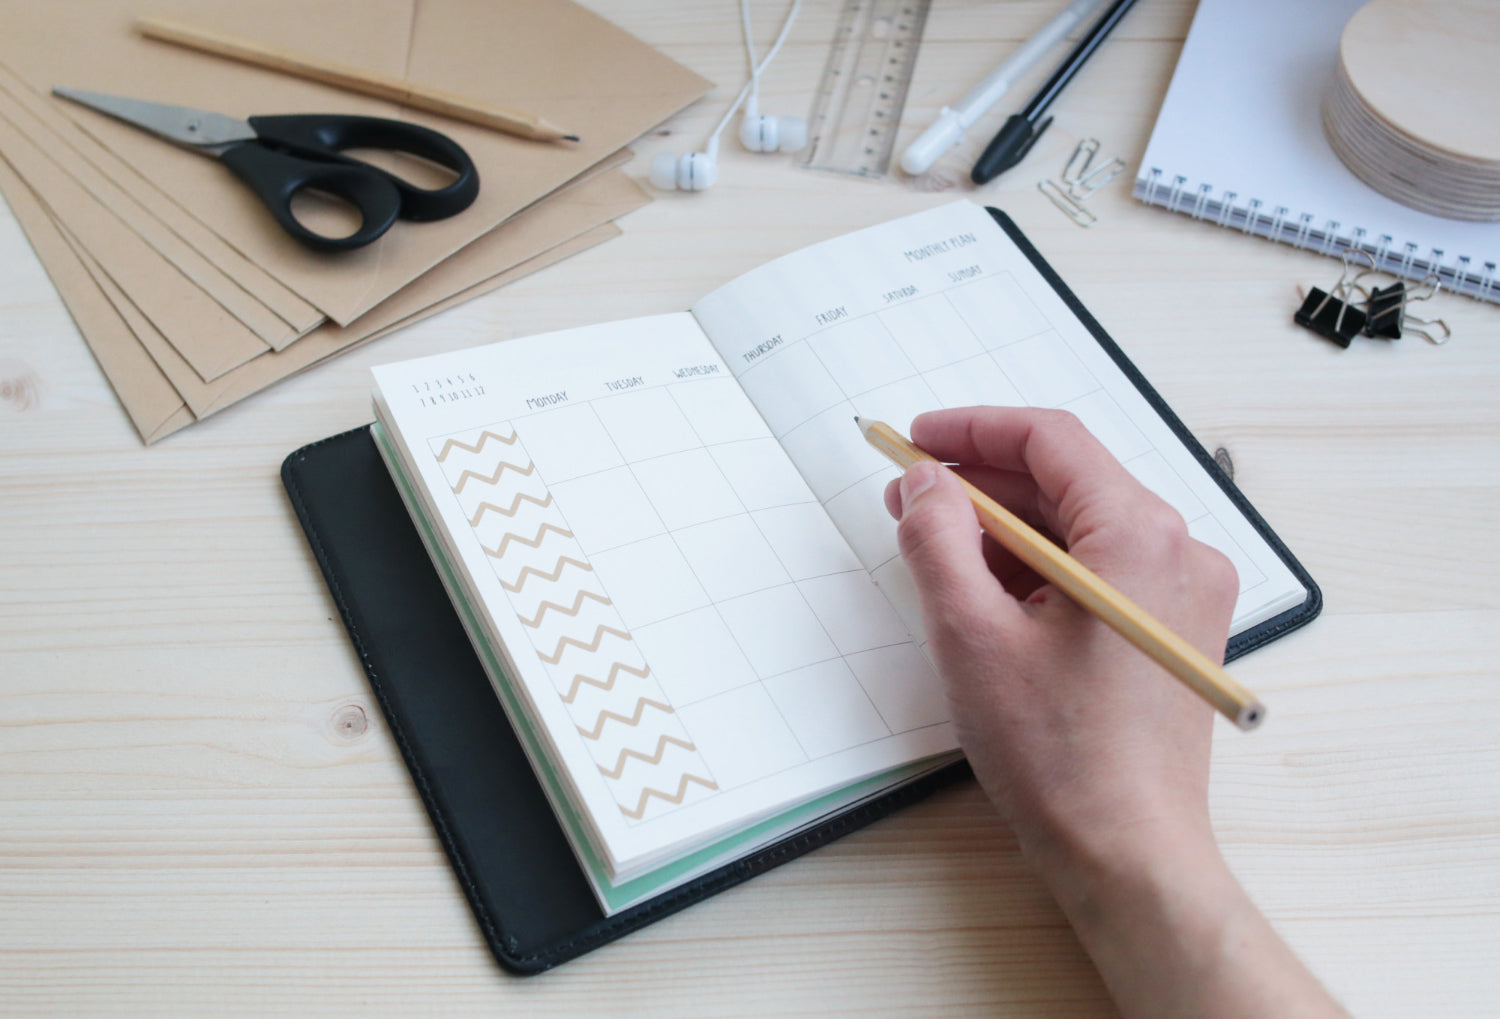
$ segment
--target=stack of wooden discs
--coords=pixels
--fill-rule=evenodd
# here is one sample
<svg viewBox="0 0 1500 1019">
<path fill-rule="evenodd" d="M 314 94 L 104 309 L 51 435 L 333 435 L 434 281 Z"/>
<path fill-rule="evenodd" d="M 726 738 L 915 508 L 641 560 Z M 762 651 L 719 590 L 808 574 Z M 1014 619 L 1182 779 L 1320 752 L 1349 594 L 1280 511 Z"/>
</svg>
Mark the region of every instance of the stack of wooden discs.
<svg viewBox="0 0 1500 1019">
<path fill-rule="evenodd" d="M 1354 174 L 1379 192 L 1410 207 L 1444 217 L 1473 221 L 1500 221 L 1500 4 L 1493 0 L 1375 0 L 1358 11 L 1345 28 L 1340 45 L 1339 66 L 1322 108 L 1323 128 L 1335 152 Z"/>
</svg>

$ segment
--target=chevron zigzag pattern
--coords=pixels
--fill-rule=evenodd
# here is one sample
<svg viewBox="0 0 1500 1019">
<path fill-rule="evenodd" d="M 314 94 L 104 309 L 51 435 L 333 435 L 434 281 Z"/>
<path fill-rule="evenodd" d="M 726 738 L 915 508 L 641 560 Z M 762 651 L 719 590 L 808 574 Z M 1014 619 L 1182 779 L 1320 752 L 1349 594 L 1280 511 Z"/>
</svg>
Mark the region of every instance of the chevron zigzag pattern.
<svg viewBox="0 0 1500 1019">
<path fill-rule="evenodd" d="M 594 687 L 606 692 L 612 690 L 620 673 L 626 672 L 640 678 L 647 678 L 650 674 L 649 667 L 637 669 L 623 662 L 615 661 L 612 666 L 606 679 L 602 681 L 580 673 L 575 675 L 569 690 L 561 697 L 565 704 L 572 704 L 582 687 L 586 685 Z"/>
<path fill-rule="evenodd" d="M 607 597 L 585 589 L 580 588 L 571 608 L 552 601 L 542 601 L 535 616 L 530 619 L 519 617 L 524 626 L 535 629 L 540 627 L 541 621 L 548 610 L 554 610 L 566 616 L 573 617 L 577 616 L 585 600 L 590 599 L 605 605 L 613 604 Z"/>
<path fill-rule="evenodd" d="M 633 715 L 629 717 L 607 710 L 600 712 L 595 728 L 591 731 L 578 726 L 578 731 L 591 740 L 597 740 L 602 734 L 609 721 L 617 721 L 627 726 L 634 727 L 639 725 L 648 706 L 669 714 L 674 713 L 671 706 L 642 696 L 637 702 Z"/>
<path fill-rule="evenodd" d="M 514 532 L 507 532 L 503 537 L 498 547 L 493 550 L 481 545 L 486 554 L 495 559 L 503 558 L 509 544 L 513 541 L 532 548 L 538 548 L 544 539 L 546 532 L 552 531 L 566 538 L 574 538 L 572 532 L 548 522 L 543 522 L 538 529 L 534 538 L 528 539 Z"/>
<path fill-rule="evenodd" d="M 535 464 L 529 461 L 524 467 L 501 460 L 492 475 L 488 476 L 469 470 L 464 470 L 455 484 L 453 490 L 457 494 L 461 494 L 464 488 L 470 480 L 478 480 L 490 485 L 497 484 L 504 471 L 508 469 L 516 472 L 524 476 L 531 476 L 535 471 Z"/>
<path fill-rule="evenodd" d="M 474 454 L 480 453 L 488 441 L 492 439 L 506 445 L 513 445 L 517 439 L 517 435 L 514 429 L 508 438 L 487 429 L 482 432 L 476 444 L 470 445 L 458 439 L 451 438 L 446 441 L 441 449 L 436 455 L 436 460 L 440 463 L 444 462 L 451 451 L 455 448 Z"/>
<path fill-rule="evenodd" d="M 601 645 L 605 634 L 610 634 L 632 642 L 634 637 L 628 632 L 601 624 L 596 629 L 591 641 L 586 643 L 569 636 L 565 636 L 560 639 L 553 655 L 549 656 L 539 651 L 537 652 L 544 662 L 555 665 L 559 662 L 567 646 L 573 646 L 591 653 L 597 651 Z"/>
<path fill-rule="evenodd" d="M 544 498 L 540 499 L 528 493 L 518 492 L 508 509 L 486 501 L 480 503 L 469 522 L 471 527 L 477 527 L 486 512 L 492 511 L 506 517 L 514 517 L 523 501 L 532 503 L 544 509 L 552 505 L 553 497 L 549 491 Z"/>
<path fill-rule="evenodd" d="M 651 765 L 660 764 L 669 745 L 675 745 L 690 751 L 696 751 L 695 745 L 689 741 L 667 734 L 661 734 L 655 750 L 651 755 L 629 748 L 622 749 L 613 770 L 599 764 L 600 772 L 610 779 L 619 779 L 623 773 L 628 760 L 637 759 Z"/>
<path fill-rule="evenodd" d="M 523 567 L 513 585 L 502 578 L 500 582 L 507 591 L 513 593 L 518 593 L 530 577 L 537 577 L 549 582 L 556 582 L 560 578 L 565 567 L 570 565 L 586 571 L 593 572 L 593 568 L 590 563 L 567 556 L 560 556 L 553 572 L 548 573 L 530 566 Z"/>
<path fill-rule="evenodd" d="M 629 818 L 638 820 L 643 817 L 649 800 L 654 797 L 675 805 L 680 805 L 685 797 L 689 783 L 695 783 L 715 791 L 719 788 L 715 782 L 690 773 L 684 773 L 681 778 L 675 795 L 649 787 L 643 789 L 636 808 L 632 810 L 621 804 L 620 810 Z"/>
<path fill-rule="evenodd" d="M 461 452 L 480 459 L 456 459 L 449 469 L 459 474 L 451 489 L 459 495 L 473 483 L 482 486 L 466 516 L 475 535 L 491 513 L 505 519 L 498 536 L 481 542 L 521 624 L 533 633 L 532 642 L 541 661 L 557 668 L 571 647 L 584 657 L 569 661 L 572 682 L 560 700 L 583 718 L 593 717 L 592 730 L 574 720 L 578 734 L 594 746 L 593 755 L 617 754 L 613 762 L 593 760 L 602 778 L 611 783 L 623 816 L 639 822 L 653 809 L 682 805 L 692 785 L 717 792 L 719 786 L 653 675 L 633 645 L 634 638 L 608 596 L 527 449 L 520 430 L 504 422 L 460 438 L 448 438 L 436 456 L 440 463 Z M 559 539 L 564 543 L 534 555 L 551 561 L 551 551 L 562 550 L 550 568 L 524 562 L 533 557 L 516 552 L 516 545 L 539 551 L 546 541 Z M 529 599 L 520 592 L 533 580 L 548 584 Z M 507 555 L 521 560 L 513 581 L 502 577 L 516 567 L 504 566 Z M 631 642 L 631 649 L 602 646 L 610 636 Z M 578 699 L 586 686 L 599 692 L 598 698 Z M 558 634 L 550 655 L 538 643 L 550 642 Z M 590 601 L 603 609 L 584 612 Z M 569 566 L 580 572 L 565 578 Z M 622 799 L 636 799 L 634 810 Z M 523 516 L 523 506 L 537 508 Z M 627 673 L 635 683 L 620 680 Z M 563 676 L 553 675 L 559 687 Z M 486 541 L 499 540 L 492 549 Z"/>
</svg>

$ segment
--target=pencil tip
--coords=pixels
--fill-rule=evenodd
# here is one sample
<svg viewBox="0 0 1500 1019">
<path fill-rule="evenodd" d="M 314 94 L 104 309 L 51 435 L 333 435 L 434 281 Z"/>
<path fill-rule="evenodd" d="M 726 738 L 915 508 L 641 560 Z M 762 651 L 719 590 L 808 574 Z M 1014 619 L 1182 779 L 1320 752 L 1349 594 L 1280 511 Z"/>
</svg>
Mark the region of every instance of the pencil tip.
<svg viewBox="0 0 1500 1019">
<path fill-rule="evenodd" d="M 564 135 L 562 140 L 573 142 L 577 142 L 582 141 L 580 137 L 576 135 Z"/>
</svg>

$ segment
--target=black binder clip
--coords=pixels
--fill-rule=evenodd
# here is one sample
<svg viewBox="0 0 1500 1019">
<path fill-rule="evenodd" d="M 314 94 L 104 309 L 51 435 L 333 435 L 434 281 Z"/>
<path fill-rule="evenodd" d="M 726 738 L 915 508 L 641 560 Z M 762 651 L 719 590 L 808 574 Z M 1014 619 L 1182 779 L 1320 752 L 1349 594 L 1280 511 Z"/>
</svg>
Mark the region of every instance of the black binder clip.
<svg viewBox="0 0 1500 1019">
<path fill-rule="evenodd" d="M 1336 284 L 1327 292 L 1315 287 L 1311 289 L 1294 315 L 1294 322 L 1347 349 L 1353 338 L 1363 332 L 1368 322 L 1368 315 L 1350 299 L 1357 288 L 1349 278 L 1353 268 L 1351 258 L 1362 257 L 1369 262 L 1369 269 L 1375 269 L 1373 258 L 1363 250 L 1351 249 L 1342 254 L 1344 270 Z"/>
<path fill-rule="evenodd" d="M 1430 274 L 1421 281 L 1416 288 L 1408 289 L 1401 280 L 1386 288 L 1373 288 L 1366 306 L 1367 319 L 1365 330 L 1367 336 L 1379 338 L 1400 339 L 1404 332 L 1416 334 L 1434 344 L 1446 343 L 1452 333 L 1442 319 L 1422 319 L 1407 314 L 1407 308 L 1412 303 L 1431 299 L 1440 287 L 1440 278 L 1435 274 Z M 1441 329 L 1441 334 L 1428 330 L 1429 325 Z"/>
</svg>

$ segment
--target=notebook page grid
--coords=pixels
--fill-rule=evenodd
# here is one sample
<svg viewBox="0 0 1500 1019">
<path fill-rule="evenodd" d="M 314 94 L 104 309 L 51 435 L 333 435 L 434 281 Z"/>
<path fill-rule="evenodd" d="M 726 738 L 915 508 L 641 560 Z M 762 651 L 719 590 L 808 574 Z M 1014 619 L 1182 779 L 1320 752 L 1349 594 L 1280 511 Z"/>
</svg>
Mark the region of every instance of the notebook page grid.
<svg viewBox="0 0 1500 1019">
<path fill-rule="evenodd" d="M 1130 472 L 1181 513 L 1193 536 L 1227 554 L 1239 571 L 1242 600 L 1268 580 L 1171 464 L 1152 445 L 1091 370 L 1072 351 L 1007 270 L 1000 270 L 927 296 L 854 315 L 783 344 L 741 371 L 738 379 L 850 544 L 913 631 L 921 633 L 919 605 L 896 546 L 895 525 L 884 509 L 882 490 L 900 472 L 864 441 L 852 420 L 855 415 L 885 420 L 904 432 L 916 414 L 929 409 L 985 404 L 1059 408 L 1073 412 Z"/>
<path fill-rule="evenodd" d="M 734 382 L 724 377 L 646 387 L 524 415 L 429 440 L 464 519 L 469 521 L 582 740 L 629 825 L 651 820 L 677 808 L 840 752 L 947 721 L 939 685 L 907 633 Z"/>
</svg>

